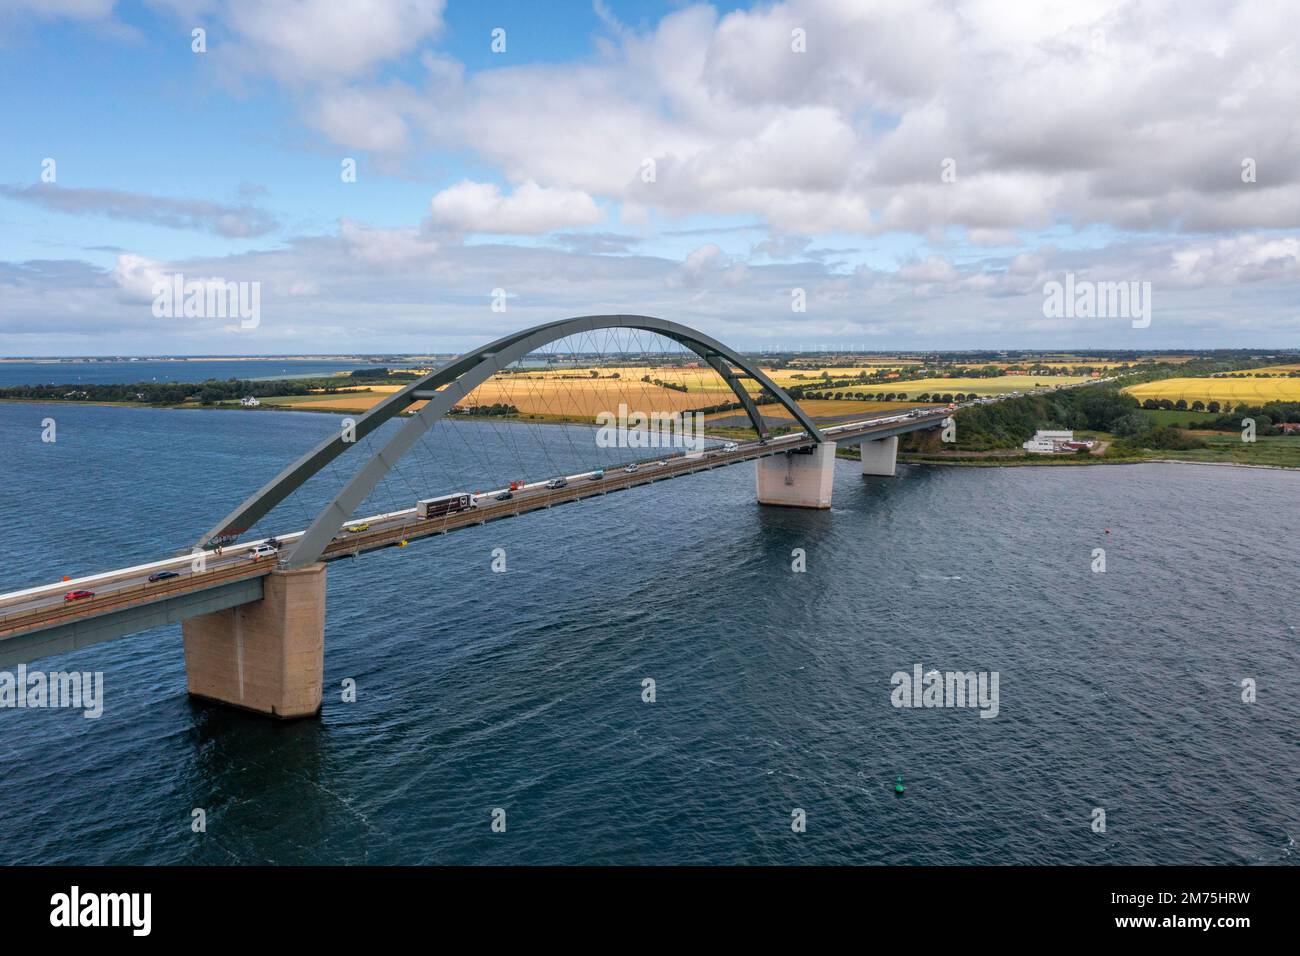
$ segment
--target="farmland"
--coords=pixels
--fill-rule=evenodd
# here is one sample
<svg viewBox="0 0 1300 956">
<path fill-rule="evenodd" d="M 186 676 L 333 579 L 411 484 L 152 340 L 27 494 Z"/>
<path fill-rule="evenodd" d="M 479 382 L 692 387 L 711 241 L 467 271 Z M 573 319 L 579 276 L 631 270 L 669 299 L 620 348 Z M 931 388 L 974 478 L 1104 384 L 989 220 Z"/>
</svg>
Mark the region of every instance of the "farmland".
<svg viewBox="0 0 1300 956">
<path fill-rule="evenodd" d="M 1300 378 L 1255 377 L 1233 376 L 1225 377 L 1169 378 L 1130 386 L 1123 391 L 1143 402 L 1149 399 L 1187 402 L 1188 406 L 1197 401 L 1207 404 L 1211 401 L 1235 405 L 1259 405 L 1277 401 L 1300 401 Z"/>
<path fill-rule="evenodd" d="M 825 400 L 805 399 L 798 402 L 799 406 L 818 422 L 865 418 L 924 406 L 916 402 L 888 402 L 845 400 Z M 764 419 L 782 420 L 793 422 L 793 416 L 781 405 L 768 404 L 760 407 Z M 706 423 L 720 420 L 739 421 L 744 415 L 744 411 L 726 411 L 712 413 L 706 416 Z"/>
<path fill-rule="evenodd" d="M 926 394 L 954 394 L 999 395 L 1014 391 L 1026 391 L 1038 386 L 1068 385 L 1091 380 L 1085 376 L 1061 376 L 1004 375 L 995 377 L 953 378 L 932 378 L 884 383 L 851 384 L 829 390 L 833 392 L 854 393 L 859 390 L 872 394 L 884 390 L 901 392 L 912 398 Z"/>
<path fill-rule="evenodd" d="M 543 370 L 493 376 L 456 405 L 460 408 L 497 405 L 514 407 L 519 415 L 548 420 L 594 421 L 598 413 L 616 411 L 621 403 L 631 410 L 652 413 L 686 412 L 735 402 L 735 395 L 722 379 L 710 369 L 671 366 L 643 367 Z M 343 388 L 335 392 L 264 398 L 264 406 L 348 414 L 363 413 L 403 386 L 396 383 Z M 815 418 L 827 420 L 861 417 L 915 407 L 918 402 L 804 398 L 800 404 Z M 762 412 L 771 419 L 791 418 L 780 405 L 765 405 Z M 772 374 L 780 385 L 805 384 L 778 370 Z M 738 414 L 737 410 L 710 412 L 709 420 L 728 419 Z M 954 379 L 941 382 L 984 384 L 1003 379 Z M 756 395 L 761 388 L 752 380 L 744 380 L 748 392 Z M 863 392 L 875 393 L 877 386 L 862 385 Z"/>
<path fill-rule="evenodd" d="M 511 406 L 520 414 L 548 419 L 592 420 L 601 411 L 616 411 L 621 403 L 643 412 L 683 412 L 735 402 L 734 392 L 713 369 L 688 366 L 602 366 L 589 368 L 573 367 L 523 370 L 491 377 L 457 405 L 461 410 L 476 406 Z M 1087 381 L 1086 376 L 1012 374 L 993 377 L 935 377 L 910 381 L 896 380 L 844 383 L 845 374 L 858 375 L 866 369 L 843 366 L 818 370 L 765 370 L 782 389 L 800 386 L 819 397 L 803 397 L 800 402 L 816 417 L 839 418 L 883 412 L 899 407 L 913 407 L 921 397 L 948 395 L 998 395 L 1042 386 L 1063 385 Z M 402 386 L 398 384 L 370 384 L 314 394 L 266 398 L 262 403 L 269 406 L 344 413 L 362 413 Z M 762 389 L 753 379 L 742 379 L 747 392 L 756 396 Z M 855 398 L 859 396 L 889 395 L 889 401 Z M 784 417 L 775 405 L 768 407 L 771 417 Z M 822 392 L 822 371 L 833 377 Z"/>
<path fill-rule="evenodd" d="M 668 413 L 688 411 L 735 401 L 734 393 L 713 370 L 676 367 L 611 369 L 604 367 L 597 370 L 567 369 L 496 375 L 476 388 L 456 407 L 504 405 L 514 407 L 519 414 L 552 419 L 594 420 L 598 412 L 616 411 L 621 403 L 636 411 Z M 394 384 L 380 384 L 304 396 L 271 397 L 263 400 L 264 405 L 304 410 L 355 413 L 364 412 L 403 386 Z M 750 392 L 758 392 L 757 383 L 747 382 Z M 656 379 L 672 387 L 655 384 Z M 652 382 L 641 381 L 648 375 Z"/>
</svg>

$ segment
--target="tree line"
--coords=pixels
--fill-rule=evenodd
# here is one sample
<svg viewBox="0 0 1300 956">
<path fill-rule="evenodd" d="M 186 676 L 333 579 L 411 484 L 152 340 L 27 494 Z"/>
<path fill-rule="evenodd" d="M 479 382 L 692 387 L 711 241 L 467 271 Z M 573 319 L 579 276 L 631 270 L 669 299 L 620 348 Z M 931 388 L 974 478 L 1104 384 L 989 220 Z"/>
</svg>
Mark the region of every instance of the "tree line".
<svg viewBox="0 0 1300 956">
<path fill-rule="evenodd" d="M 196 383 L 162 383 L 154 382 L 60 385 L 23 385 L 0 388 L 0 399 L 8 399 L 49 402 L 110 402 L 141 403 L 164 406 L 193 402 L 208 405 L 250 397 L 259 398 L 317 393 L 337 393 L 347 382 L 339 378 L 252 381 L 237 379 L 221 380 L 211 379 Z"/>
</svg>

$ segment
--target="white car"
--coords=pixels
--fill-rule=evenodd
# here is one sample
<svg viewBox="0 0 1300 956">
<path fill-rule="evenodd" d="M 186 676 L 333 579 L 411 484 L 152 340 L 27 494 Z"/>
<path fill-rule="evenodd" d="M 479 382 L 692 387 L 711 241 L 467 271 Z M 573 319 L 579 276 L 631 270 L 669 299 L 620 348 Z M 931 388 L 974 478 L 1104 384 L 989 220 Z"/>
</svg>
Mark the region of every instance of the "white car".
<svg viewBox="0 0 1300 956">
<path fill-rule="evenodd" d="M 637 463 L 632 463 L 623 468 L 624 472 L 629 473 L 635 473 L 638 469 Z"/>
<path fill-rule="evenodd" d="M 726 442 L 722 447 L 722 451 L 725 453 L 737 451 L 739 446 L 736 442 Z"/>
<path fill-rule="evenodd" d="M 278 554 L 277 549 L 267 544 L 262 544 L 249 549 L 248 556 L 251 560 L 256 560 Z"/>
</svg>

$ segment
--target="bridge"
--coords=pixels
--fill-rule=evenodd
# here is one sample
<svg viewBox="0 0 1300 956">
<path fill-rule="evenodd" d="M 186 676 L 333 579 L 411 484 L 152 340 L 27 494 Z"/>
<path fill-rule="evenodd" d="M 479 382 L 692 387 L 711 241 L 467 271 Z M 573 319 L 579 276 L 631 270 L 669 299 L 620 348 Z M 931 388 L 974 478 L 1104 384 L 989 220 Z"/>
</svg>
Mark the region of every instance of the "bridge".
<svg viewBox="0 0 1300 956">
<path fill-rule="evenodd" d="M 192 695 L 283 718 L 318 714 L 322 701 L 326 566 L 329 562 L 567 504 L 750 461 L 756 462 L 756 495 L 761 505 L 830 508 L 836 446 L 859 444 L 864 475 L 893 475 L 899 435 L 943 425 L 951 411 L 922 409 L 821 426 L 760 368 L 719 342 L 679 324 L 643 315 L 584 316 L 541 325 L 497 340 L 468 353 L 402 387 L 293 462 L 200 537 L 191 552 L 84 577 L 0 594 L 0 668 L 68 652 L 166 624 L 182 623 L 188 689 Z M 355 518 L 356 512 L 384 478 L 430 429 L 489 380 L 551 343 L 610 330 L 632 330 L 662 337 L 693 353 L 728 386 L 753 429 L 753 438 L 708 442 L 617 462 L 614 467 L 593 469 L 474 493 Z M 393 419 L 401 424 L 354 473 L 304 530 L 234 542 L 337 459 Z M 766 404 L 776 403 L 793 419 L 792 429 L 779 435 L 746 384 L 757 385 Z"/>
</svg>

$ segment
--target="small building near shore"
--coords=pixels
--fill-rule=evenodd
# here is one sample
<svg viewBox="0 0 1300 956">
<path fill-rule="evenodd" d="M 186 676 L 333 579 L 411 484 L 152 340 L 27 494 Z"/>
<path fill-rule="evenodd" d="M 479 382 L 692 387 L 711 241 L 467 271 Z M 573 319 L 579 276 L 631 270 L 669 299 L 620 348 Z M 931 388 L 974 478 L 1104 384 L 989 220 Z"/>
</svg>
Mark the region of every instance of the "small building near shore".
<svg viewBox="0 0 1300 956">
<path fill-rule="evenodd" d="M 1074 443 L 1073 431 L 1064 430 L 1038 430 L 1033 438 L 1023 443 L 1022 447 L 1028 452 L 1047 454 L 1071 450 L 1067 446 Z"/>
<path fill-rule="evenodd" d="M 261 405 L 259 399 L 253 396 L 247 396 L 241 399 L 241 405 L 248 407 L 256 407 Z"/>
</svg>

